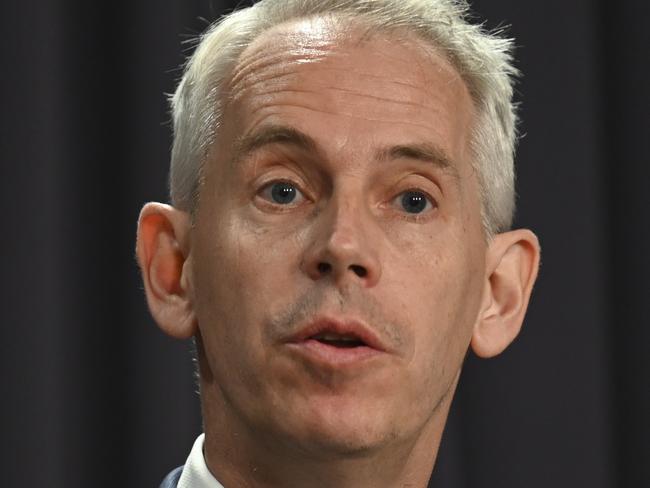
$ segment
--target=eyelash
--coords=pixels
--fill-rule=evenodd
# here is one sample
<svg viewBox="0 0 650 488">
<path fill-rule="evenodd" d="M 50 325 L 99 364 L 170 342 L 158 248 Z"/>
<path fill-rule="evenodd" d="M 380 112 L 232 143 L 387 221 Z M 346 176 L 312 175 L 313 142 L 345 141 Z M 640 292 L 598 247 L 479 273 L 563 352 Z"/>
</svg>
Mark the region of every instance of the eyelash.
<svg viewBox="0 0 650 488">
<path fill-rule="evenodd" d="M 273 201 L 269 198 L 265 198 L 261 195 L 266 191 L 272 189 L 273 186 L 277 184 L 285 184 L 294 188 L 301 195 L 303 200 L 307 201 L 309 198 L 305 194 L 300 185 L 295 182 L 288 179 L 278 179 L 276 180 L 272 180 L 266 183 L 257 191 L 256 195 L 267 205 L 278 211 L 287 211 L 295 208 L 301 205 L 301 203 L 295 204 L 281 204 Z"/>
<path fill-rule="evenodd" d="M 399 218 L 411 222 L 421 222 L 430 218 L 430 214 L 438 208 L 438 204 L 436 199 L 432 197 L 430 193 L 418 187 L 411 187 L 403 190 L 398 193 L 388 201 L 390 205 L 408 192 L 422 194 L 430 206 L 428 210 L 426 209 L 419 213 L 409 213 L 404 209 L 395 211 Z M 277 211 L 289 211 L 294 209 L 304 203 L 292 204 L 292 201 L 285 204 L 272 201 L 271 197 L 266 198 L 261 195 L 277 184 L 285 184 L 292 187 L 302 196 L 302 200 L 306 201 L 310 200 L 305 193 L 297 183 L 288 179 L 278 179 L 267 182 L 257 191 L 256 195 L 267 205 Z"/>
<path fill-rule="evenodd" d="M 419 213 L 410 213 L 403 209 L 395 211 L 399 218 L 411 222 L 422 222 L 428 220 L 432 217 L 432 213 L 438 208 L 438 202 L 429 192 L 417 187 L 412 187 L 402 190 L 389 200 L 389 204 L 391 204 L 408 192 L 418 193 L 423 195 L 426 199 L 431 208 L 426 209 Z"/>
</svg>

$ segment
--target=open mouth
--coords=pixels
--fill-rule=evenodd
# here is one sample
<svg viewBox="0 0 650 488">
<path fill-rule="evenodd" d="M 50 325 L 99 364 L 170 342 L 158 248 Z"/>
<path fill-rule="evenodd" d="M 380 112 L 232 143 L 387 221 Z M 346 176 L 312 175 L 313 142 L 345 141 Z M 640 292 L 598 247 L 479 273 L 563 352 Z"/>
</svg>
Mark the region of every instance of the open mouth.
<svg viewBox="0 0 650 488">
<path fill-rule="evenodd" d="M 387 349 L 371 327 L 360 321 L 349 318 L 334 318 L 325 316 L 316 317 L 284 341 L 289 349 L 304 359 L 320 366 L 349 368 L 356 367 L 362 367 L 375 359 L 388 357 Z"/>
<path fill-rule="evenodd" d="M 353 348 L 366 346 L 365 342 L 356 336 L 354 335 L 339 334 L 333 333 L 320 333 L 308 338 L 308 340 L 312 340 L 317 341 L 328 346 L 339 348 Z"/>
</svg>

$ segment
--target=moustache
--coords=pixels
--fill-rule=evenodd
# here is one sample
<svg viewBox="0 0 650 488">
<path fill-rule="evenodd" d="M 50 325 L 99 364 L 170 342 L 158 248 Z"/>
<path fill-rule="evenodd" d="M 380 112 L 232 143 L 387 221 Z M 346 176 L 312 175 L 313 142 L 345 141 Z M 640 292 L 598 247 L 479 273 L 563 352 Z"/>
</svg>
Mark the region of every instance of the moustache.
<svg viewBox="0 0 650 488">
<path fill-rule="evenodd" d="M 379 300 L 356 287 L 343 289 L 321 286 L 317 286 L 307 290 L 291 302 L 283 306 L 281 310 L 273 312 L 267 324 L 266 331 L 270 339 L 275 342 L 294 335 L 315 316 L 325 314 L 346 316 L 364 322 L 382 341 L 394 350 L 400 350 L 405 343 L 410 327 L 402 321 L 387 316 Z"/>
</svg>

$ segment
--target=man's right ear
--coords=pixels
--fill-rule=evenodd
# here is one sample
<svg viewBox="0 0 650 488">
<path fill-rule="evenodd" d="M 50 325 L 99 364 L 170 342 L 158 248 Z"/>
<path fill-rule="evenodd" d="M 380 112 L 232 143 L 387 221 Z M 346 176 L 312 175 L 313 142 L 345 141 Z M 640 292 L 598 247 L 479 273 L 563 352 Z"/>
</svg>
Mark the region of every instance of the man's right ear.
<svg viewBox="0 0 650 488">
<path fill-rule="evenodd" d="M 193 305 L 193 295 L 190 276 L 191 270 L 189 257 L 190 251 L 190 236 L 191 224 L 189 214 L 164 204 L 152 202 L 146 204 L 141 211 L 138 222 L 136 249 L 136 255 L 141 271 L 148 305 L 151 313 L 160 328 L 170 336 L 181 339 L 189 338 L 196 333 L 197 323 Z"/>
</svg>

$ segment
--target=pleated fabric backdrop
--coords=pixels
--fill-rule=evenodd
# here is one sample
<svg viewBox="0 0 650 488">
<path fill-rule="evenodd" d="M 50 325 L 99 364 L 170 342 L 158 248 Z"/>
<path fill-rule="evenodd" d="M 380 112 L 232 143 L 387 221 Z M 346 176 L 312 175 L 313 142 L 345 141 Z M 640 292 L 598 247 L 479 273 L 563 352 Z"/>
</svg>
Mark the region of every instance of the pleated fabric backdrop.
<svg viewBox="0 0 650 488">
<path fill-rule="evenodd" d="M 235 2 L 172 0 L 93 2 L 46 0 L 35 2 L 9 0 L 2 3 L 1 128 L 0 132 L 2 260 L 2 401 L 2 487 L 155 487 L 167 471 L 183 462 L 201 425 L 188 344 L 164 337 L 148 316 L 133 252 L 136 218 L 145 200 L 166 200 L 170 130 L 164 93 L 172 92 L 188 41 Z M 650 88 L 649 37 L 650 3 L 639 0 L 523 2 L 519 0 L 474 1 L 475 11 L 493 27 L 509 23 L 518 45 L 518 64 L 524 74 L 516 96 L 522 104 L 523 134 L 517 158 L 519 205 L 517 224 L 537 231 L 544 251 L 541 273 L 522 335 L 501 357 L 487 361 L 469 357 L 456 398 L 431 486 L 443 488 L 650 487 L 650 302 L 649 139 Z"/>
</svg>

